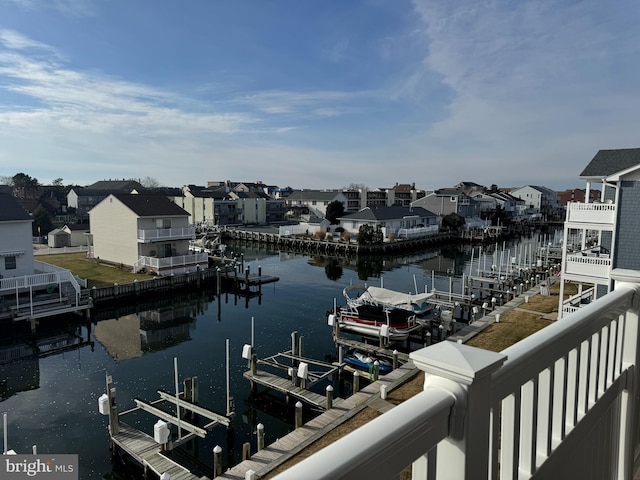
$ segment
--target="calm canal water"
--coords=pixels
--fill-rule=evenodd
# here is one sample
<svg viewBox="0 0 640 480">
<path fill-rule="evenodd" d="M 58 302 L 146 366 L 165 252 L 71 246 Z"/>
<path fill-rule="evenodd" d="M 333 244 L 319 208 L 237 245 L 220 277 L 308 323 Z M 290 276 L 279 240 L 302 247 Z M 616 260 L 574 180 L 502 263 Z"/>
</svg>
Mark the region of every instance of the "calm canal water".
<svg viewBox="0 0 640 480">
<path fill-rule="evenodd" d="M 134 397 L 150 402 L 158 399 L 157 389 L 174 392 L 174 358 L 177 358 L 180 379 L 198 376 L 200 404 L 221 414 L 226 410 L 226 340 L 230 346 L 230 391 L 236 402 L 232 436 L 222 427 L 215 427 L 206 439 L 191 443 L 186 450 L 197 459 L 200 474 L 211 475 L 213 446 L 221 445 L 226 466 L 240 462 L 243 444 L 250 441 L 253 452 L 256 444 L 255 431 L 257 423 L 264 423 L 267 445 L 293 428 L 294 414 L 278 396 L 250 399 L 249 382 L 241 377 L 248 364 L 241 356 L 243 345 L 251 342 L 251 328 L 253 316 L 255 346 L 259 359 L 290 349 L 292 331 L 304 337 L 305 356 L 320 360 L 337 355 L 325 314 L 335 301 L 343 303 L 342 291 L 345 286 L 364 282 L 406 292 L 431 288 L 433 279 L 437 289 L 449 289 L 449 274 L 468 273 L 468 262 L 472 255 L 471 247 L 441 248 L 393 258 L 336 259 L 281 253 L 238 245 L 228 247 L 243 252 L 245 263 L 255 272 L 260 265 L 263 274 L 279 277 L 279 281 L 263 286 L 261 297 L 248 299 L 224 293 L 218 299 L 212 291 L 192 292 L 158 300 L 152 305 L 120 306 L 118 311 L 94 309 L 95 324 L 75 328 L 85 345 L 39 358 L 0 364 L 0 412 L 8 414 L 8 447 L 19 453 L 30 453 L 34 444 L 40 453 L 71 453 L 79 455 L 80 479 L 140 478 L 139 472 L 123 466 L 119 459 L 110 456 L 106 417 L 99 414 L 97 398 L 105 392 L 105 374 L 113 376 L 120 413 L 134 407 Z M 60 336 L 61 326 L 46 326 L 46 319 L 38 330 L 42 345 L 57 341 L 60 347 L 69 338 Z M 124 420 L 152 435 L 155 418 L 137 412 Z M 24 340 L 20 332 L 11 332 L 3 337 L 1 348 L 6 352 L 18 349 Z"/>
</svg>

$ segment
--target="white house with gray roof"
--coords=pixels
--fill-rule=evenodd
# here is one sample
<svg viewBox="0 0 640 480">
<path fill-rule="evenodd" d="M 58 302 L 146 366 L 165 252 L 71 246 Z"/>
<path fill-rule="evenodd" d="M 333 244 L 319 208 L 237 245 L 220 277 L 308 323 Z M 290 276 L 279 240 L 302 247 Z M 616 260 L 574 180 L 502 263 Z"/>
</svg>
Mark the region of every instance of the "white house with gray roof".
<svg viewBox="0 0 640 480">
<path fill-rule="evenodd" d="M 0 318 L 10 318 L 14 321 L 35 319 L 89 309 L 90 303 L 87 296 L 81 296 L 81 288 L 75 277 L 67 270 L 34 260 L 32 240 L 32 218 L 11 194 L 0 193 Z"/>
<path fill-rule="evenodd" d="M 430 234 L 437 233 L 438 229 L 437 216 L 432 212 L 421 207 L 387 206 L 389 207 L 366 207 L 357 212 L 338 218 L 341 227 L 351 234 L 357 234 L 361 226 L 368 225 L 375 228 L 379 226 L 383 229 L 384 237 L 389 239 L 392 235 L 397 238 L 401 235 L 402 231 L 422 231 L 425 235 Z"/>
<path fill-rule="evenodd" d="M 524 200 L 528 213 L 539 213 L 542 215 L 557 215 L 562 209 L 559 203 L 557 192 L 544 186 L 534 185 L 528 185 L 512 189 L 509 193 L 513 196 Z"/>
<path fill-rule="evenodd" d="M 195 271 L 197 267 L 204 268 L 208 267 L 208 257 L 206 253 L 190 253 L 189 248 L 190 241 L 195 239 L 195 228 L 189 224 L 189 213 L 164 196 L 156 194 L 111 194 L 90 211 L 90 228 L 92 240 L 91 256 L 115 264 L 120 264 L 131 267 L 136 271 L 143 269 L 162 275 Z"/>
<path fill-rule="evenodd" d="M 32 218 L 11 194 L 0 193 L 0 278 L 15 277 L 19 276 L 30 275 L 34 273 L 34 264 L 32 240 Z"/>
<path fill-rule="evenodd" d="M 340 191 L 308 190 L 301 190 L 295 191 L 285 198 L 287 208 L 295 208 L 304 207 L 308 208 L 309 213 L 318 217 L 322 218 L 326 217 L 326 210 L 328 205 L 335 201 L 341 202 L 347 211 L 348 200 L 346 196 Z"/>
</svg>

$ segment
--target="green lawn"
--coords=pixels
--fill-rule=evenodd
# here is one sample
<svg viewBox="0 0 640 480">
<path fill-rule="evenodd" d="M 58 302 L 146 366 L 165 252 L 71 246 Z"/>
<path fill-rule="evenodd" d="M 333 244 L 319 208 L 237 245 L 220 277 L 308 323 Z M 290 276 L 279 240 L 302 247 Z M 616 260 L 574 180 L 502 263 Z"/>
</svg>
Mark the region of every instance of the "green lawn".
<svg viewBox="0 0 640 480">
<path fill-rule="evenodd" d="M 95 262 L 95 260 L 87 258 L 86 253 L 79 253 L 75 254 L 42 255 L 34 257 L 36 260 L 58 266 L 69 270 L 80 278 L 87 279 L 89 288 L 113 285 L 115 283 L 121 284 L 133 282 L 135 279 L 142 280 L 153 278 L 153 276 L 146 274 L 134 274 L 129 271 L 105 264 Z"/>
</svg>

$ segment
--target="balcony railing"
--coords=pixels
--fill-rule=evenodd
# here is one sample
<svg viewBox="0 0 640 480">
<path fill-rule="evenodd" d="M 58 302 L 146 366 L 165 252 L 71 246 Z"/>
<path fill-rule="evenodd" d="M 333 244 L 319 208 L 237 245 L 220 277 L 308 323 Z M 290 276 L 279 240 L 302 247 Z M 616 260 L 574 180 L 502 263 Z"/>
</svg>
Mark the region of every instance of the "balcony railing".
<svg viewBox="0 0 640 480">
<path fill-rule="evenodd" d="M 145 230 L 138 230 L 138 242 L 145 243 L 173 240 L 188 239 L 195 239 L 195 227 L 183 227 L 181 228 L 153 229 Z"/>
<path fill-rule="evenodd" d="M 567 222 L 581 223 L 598 224 L 613 225 L 615 221 L 616 211 L 616 204 L 600 203 L 581 203 L 571 202 L 568 204 L 567 215 Z"/>
<path fill-rule="evenodd" d="M 585 305 L 590 303 L 595 300 L 596 288 L 594 287 L 590 287 L 581 293 L 574 295 L 562 302 L 562 308 L 563 314 L 573 313 L 574 312 Z"/>
<path fill-rule="evenodd" d="M 208 253 L 194 253 L 192 254 L 175 256 L 162 258 L 143 256 L 139 257 L 138 261 L 134 264 L 134 272 L 138 272 L 144 268 L 162 275 L 170 275 L 173 273 L 186 273 L 194 270 L 199 266 L 205 269 L 208 265 Z"/>
<path fill-rule="evenodd" d="M 410 358 L 425 374 L 425 390 L 277 476 L 275 480 L 380 478 L 397 479 L 406 467 L 412 466 L 412 480 L 477 479 L 545 479 L 554 478 L 631 479 L 639 434 L 638 421 L 638 331 L 640 296 L 640 272 L 615 269 L 612 275 L 618 282 L 614 291 L 499 353 L 495 353 L 461 344 L 445 341 L 412 353 Z"/>
<path fill-rule="evenodd" d="M 576 275 L 600 278 L 608 278 L 612 263 L 612 259 L 608 255 L 604 256 L 589 255 L 581 253 L 575 254 L 569 254 L 566 258 L 566 262 L 565 273 L 568 275 Z"/>
</svg>

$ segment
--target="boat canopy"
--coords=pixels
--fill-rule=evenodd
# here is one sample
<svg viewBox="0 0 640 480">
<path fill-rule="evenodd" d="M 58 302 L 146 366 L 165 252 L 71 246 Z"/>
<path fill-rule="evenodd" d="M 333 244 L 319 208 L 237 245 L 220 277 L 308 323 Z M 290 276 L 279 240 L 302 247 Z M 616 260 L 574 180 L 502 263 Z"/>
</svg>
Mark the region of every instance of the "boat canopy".
<svg viewBox="0 0 640 480">
<path fill-rule="evenodd" d="M 355 303 L 366 304 L 371 304 L 409 310 L 424 310 L 429 308 L 428 300 L 433 296 L 433 293 L 422 293 L 418 294 L 404 293 L 380 287 L 368 286 L 364 291 L 360 288 L 361 293 L 357 298 L 353 298 L 348 295 L 348 287 L 345 291 L 345 296 Z"/>
</svg>

